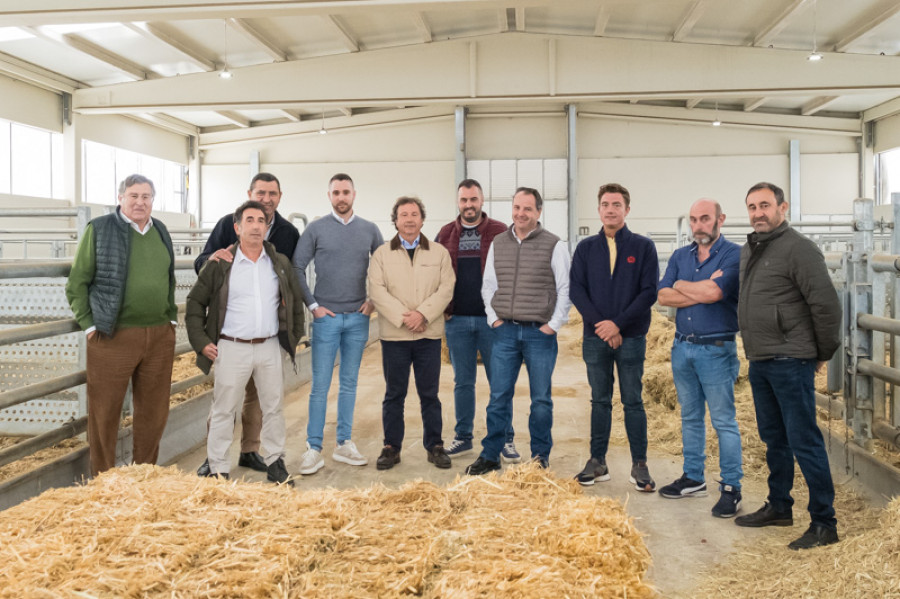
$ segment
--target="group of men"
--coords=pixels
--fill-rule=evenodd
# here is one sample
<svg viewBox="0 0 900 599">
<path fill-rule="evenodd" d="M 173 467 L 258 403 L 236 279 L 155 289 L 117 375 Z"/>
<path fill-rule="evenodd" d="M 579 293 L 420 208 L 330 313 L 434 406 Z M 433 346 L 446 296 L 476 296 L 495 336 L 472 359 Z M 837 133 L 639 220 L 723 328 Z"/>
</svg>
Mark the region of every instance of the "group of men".
<svg viewBox="0 0 900 599">
<path fill-rule="evenodd" d="M 205 373 L 216 363 L 214 395 L 208 421 L 207 457 L 197 474 L 229 478 L 229 451 L 241 405 L 242 434 L 239 466 L 266 472 L 270 482 L 294 484 L 285 466 L 282 349 L 292 360 L 304 328 L 304 303 L 312 314 L 312 375 L 306 445 L 298 472 L 309 476 L 323 468 L 325 412 L 336 356 L 340 354 L 337 430 L 332 460 L 361 467 L 369 463 L 351 440 L 357 381 L 371 313 L 377 310 L 386 390 L 382 405 L 384 446 L 375 464 L 382 471 L 399 463 L 404 435 L 404 405 L 412 367 L 420 403 L 427 461 L 442 469 L 473 449 L 477 360 L 479 353 L 491 388 L 481 452 L 465 473 L 479 476 L 521 459 L 514 442 L 513 397 L 522 362 L 528 369 L 530 458 L 547 469 L 553 442 L 552 376 L 558 352 L 556 336 L 573 303 L 584 320 L 583 356 L 591 389 L 590 458 L 576 478 L 583 486 L 610 479 L 607 460 L 616 369 L 632 463 L 629 480 L 643 493 L 657 490 L 647 464 L 647 424 L 641 382 L 653 303 L 678 308 L 671 364 L 682 413 L 684 475 L 658 490 L 664 498 L 705 496 L 705 405 L 719 439 L 722 482 L 713 516 L 734 517 L 741 506 L 741 441 L 735 417 L 734 386 L 739 368 L 734 335 L 742 333 L 761 438 L 767 445 L 770 496 L 761 510 L 736 519 L 741 526 L 791 526 L 793 463 L 795 456 L 810 488 L 811 527 L 791 548 L 803 548 L 837 542 L 833 487 L 822 437 L 815 423 L 813 375 L 839 346 L 840 309 L 820 252 L 787 224 L 784 193 L 769 182 L 750 189 L 745 201 L 754 230 L 742 250 L 719 233 L 726 217 L 715 200 L 698 200 L 689 211 L 694 243 L 675 252 L 661 281 L 654 242 L 627 229 L 631 195 L 621 184 L 602 185 L 598 193 L 598 212 L 604 228 L 578 245 L 571 262 L 566 244 L 540 224 L 543 202 L 539 190 L 521 186 L 514 194 L 511 226 L 487 217 L 481 184 L 468 178 L 457 189 L 459 216 L 430 241 L 421 233 L 427 211 L 421 199 L 403 196 L 395 202 L 390 216 L 398 234 L 385 244 L 378 227 L 354 214 L 355 186 L 343 172 L 330 179 L 328 193 L 333 212 L 308 224 L 302 235 L 277 210 L 282 194 L 279 180 L 265 172 L 251 180 L 247 201 L 218 222 L 195 264 L 199 278 L 188 296 L 185 322 L 198 365 Z M 66 290 L 77 320 L 87 335 L 88 434 L 93 475 L 114 466 L 121 404 L 130 379 L 134 388 L 134 462 L 155 463 L 167 417 L 175 334 L 174 253 L 166 227 L 150 217 L 155 188 L 150 180 L 135 174 L 121 182 L 117 211 L 91 221 L 80 244 Z M 456 423 L 453 441 L 444 448 L 439 384 L 442 338 L 445 332 L 454 374 Z M 316 275 L 312 286 L 306 272 L 311 263 Z"/>
</svg>

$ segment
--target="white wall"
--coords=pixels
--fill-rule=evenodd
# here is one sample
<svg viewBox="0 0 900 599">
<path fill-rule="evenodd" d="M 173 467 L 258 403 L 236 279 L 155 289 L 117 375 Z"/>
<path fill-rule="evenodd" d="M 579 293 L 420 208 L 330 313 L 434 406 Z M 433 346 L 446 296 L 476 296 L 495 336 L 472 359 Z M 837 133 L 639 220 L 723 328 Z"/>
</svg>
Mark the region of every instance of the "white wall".
<svg viewBox="0 0 900 599">
<path fill-rule="evenodd" d="M 453 146 L 455 142 L 452 118 L 352 130 L 331 131 L 326 135 L 308 134 L 275 141 L 234 144 L 204 151 L 201 169 L 202 183 L 202 220 L 207 227 L 247 199 L 246 193 L 251 176 L 249 166 L 251 151 L 260 151 L 260 170 L 274 173 L 281 181 L 283 196 L 279 212 L 286 217 L 291 213 L 304 213 L 310 220 L 329 213 L 331 209 L 327 196 L 328 181 L 334 173 L 345 172 L 353 178 L 357 192 L 355 211 L 361 216 L 378 224 L 386 239 L 396 233 L 390 221 L 390 211 L 395 200 L 402 195 L 414 195 L 423 200 L 426 210 L 425 234 L 432 238 L 440 227 L 456 216 Z"/>
<path fill-rule="evenodd" d="M 624 184 L 632 193 L 631 228 L 638 232 L 674 232 L 677 218 L 686 213 L 691 203 L 702 196 L 720 200 L 733 223 L 746 220 L 743 202 L 747 188 L 762 180 L 772 181 L 790 192 L 789 142 L 799 140 L 801 159 L 801 214 L 849 213 L 858 188 L 858 160 L 855 137 L 781 130 L 701 126 L 582 116 L 578 122 L 578 224 L 596 232 L 600 224 L 596 211 L 596 191 L 601 184 L 614 181 Z M 284 191 L 281 213 L 300 212 L 315 218 L 331 210 L 326 198 L 327 180 L 336 172 L 345 171 L 354 178 L 358 192 L 356 212 L 378 223 L 387 238 L 395 233 L 387 217 L 395 197 L 411 193 L 424 199 L 428 213 L 425 230 L 428 236 L 455 216 L 454 126 L 452 116 L 427 121 L 336 131 L 323 136 L 313 132 L 262 141 L 208 146 L 203 155 L 203 221 L 209 225 L 246 198 L 251 151 L 259 151 L 261 168 L 272 172 L 281 179 Z M 567 158 L 566 117 L 561 113 L 535 116 L 471 115 L 466 122 L 466 152 L 468 160 L 530 159 Z M 492 217 L 508 222 L 510 214 L 493 212 Z"/>
</svg>

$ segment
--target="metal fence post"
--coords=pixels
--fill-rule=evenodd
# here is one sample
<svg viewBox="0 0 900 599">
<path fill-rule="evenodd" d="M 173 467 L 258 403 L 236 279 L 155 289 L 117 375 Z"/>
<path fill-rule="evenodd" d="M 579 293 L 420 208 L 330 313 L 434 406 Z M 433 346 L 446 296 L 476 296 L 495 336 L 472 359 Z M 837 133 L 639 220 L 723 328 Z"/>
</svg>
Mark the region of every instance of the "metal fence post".
<svg viewBox="0 0 900 599">
<path fill-rule="evenodd" d="M 854 441 L 861 446 L 867 447 L 871 444 L 872 430 L 874 376 L 861 374 L 858 370 L 859 359 L 872 359 L 872 332 L 863 328 L 858 325 L 858 315 L 872 313 L 872 299 L 871 267 L 868 263 L 868 254 L 873 246 L 873 207 L 871 201 L 854 200 L 854 237 L 848 259 L 848 276 L 847 280 L 849 315 L 847 336 L 848 344 L 847 397 L 847 417 L 854 432 Z"/>
</svg>

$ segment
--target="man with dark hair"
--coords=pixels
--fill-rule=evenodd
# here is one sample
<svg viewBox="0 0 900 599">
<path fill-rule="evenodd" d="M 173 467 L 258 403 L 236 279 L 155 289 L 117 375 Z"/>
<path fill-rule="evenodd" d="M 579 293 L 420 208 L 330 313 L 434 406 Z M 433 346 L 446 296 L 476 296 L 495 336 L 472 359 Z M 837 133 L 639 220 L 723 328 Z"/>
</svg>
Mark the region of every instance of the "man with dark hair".
<svg viewBox="0 0 900 599">
<path fill-rule="evenodd" d="M 125 394 L 130 380 L 133 388 L 133 459 L 135 463 L 156 464 L 161 439 L 168 417 L 171 378 L 174 355 L 176 320 L 174 254 L 170 236 L 162 222 L 151 218 L 155 190 L 152 181 L 140 175 L 130 175 L 119 185 L 117 211 L 92 220 L 83 232 L 66 286 L 66 295 L 76 320 L 87 336 L 87 354 L 88 438 L 92 476 L 115 466 L 118 431 Z"/>
<path fill-rule="evenodd" d="M 383 369 L 386 386 L 383 407 L 384 447 L 376 463 L 377 470 L 389 469 L 399 462 L 405 430 L 404 421 L 404 404 L 409 385 L 410 367 L 414 369 L 416 389 L 419 396 L 424 432 L 423 444 L 427 452 L 427 460 L 439 468 L 450 468 L 451 460 L 443 446 L 441 405 L 438 395 L 441 361 L 441 340 L 444 329 L 444 310 L 452 297 L 455 280 L 449 253 L 443 246 L 430 242 L 421 232 L 425 217 L 425 208 L 420 199 L 413 197 L 401 197 L 393 205 L 391 217 L 398 233 L 392 240 L 379 247 L 372 256 L 368 273 L 369 293 L 377 311 L 382 350 Z"/>
<path fill-rule="evenodd" d="M 735 516 L 741 505 L 742 454 L 740 434 L 735 414 L 734 387 L 739 368 L 735 336 L 738 330 L 737 313 L 740 247 L 724 238 L 719 231 L 726 218 L 718 202 L 701 198 L 692 205 L 689 215 L 693 243 L 675 251 L 669 260 L 666 272 L 659 284 L 658 300 L 661 305 L 677 308 L 675 337 L 671 353 L 671 367 L 681 409 L 683 448 L 683 476 L 658 490 L 662 496 L 673 499 L 706 496 L 705 467 L 706 434 L 705 413 L 708 404 L 710 419 L 718 437 L 721 474 L 720 499 L 712 510 L 713 516 L 727 518 Z"/>
<path fill-rule="evenodd" d="M 760 438 L 766 445 L 766 459 L 769 470 L 767 501 L 759 511 L 736 518 L 736 524 L 748 527 L 793 525 L 791 491 L 794 480 L 794 461 L 795 457 L 808 486 L 811 523 L 806 532 L 787 546 L 795 551 L 838 542 L 837 523 L 834 510 L 834 488 L 824 441 L 817 424 L 814 380 L 815 374 L 834 354 L 840 345 L 841 307 L 821 252 L 814 243 L 790 227 L 786 219 L 788 205 L 780 188 L 770 183 L 759 183 L 750 188 L 745 200 L 753 229 L 741 251 L 738 317 L 745 353 L 750 362 L 749 375 Z"/>
<path fill-rule="evenodd" d="M 542 201 L 539 190 L 520 186 L 513 198 L 513 224 L 503 233 L 495 237 L 487 255 L 482 286 L 482 293 L 487 319 L 495 334 L 491 358 L 491 395 L 487 411 L 487 433 L 482 442 L 481 455 L 465 470 L 468 475 L 481 475 L 500 469 L 500 458 L 511 424 L 515 386 L 523 361 L 528 372 L 531 401 L 529 421 L 531 458 L 543 468 L 548 468 L 552 443 L 553 408 L 551 386 L 558 350 L 556 332 L 568 320 L 569 302 L 569 255 L 565 242 L 541 226 Z"/>
<path fill-rule="evenodd" d="M 304 315 L 300 285 L 287 257 L 276 252 L 273 245 L 264 240 L 267 227 L 267 217 L 263 203 L 250 200 L 235 210 L 233 227 L 239 240 L 229 248 L 231 259 L 208 261 L 188 296 L 185 320 L 190 342 L 197 355 L 197 365 L 207 374 L 216 363 L 214 397 L 210 410 L 207 452 L 211 476 L 229 478 L 230 464 L 227 454 L 233 438 L 236 411 L 241 403 L 248 380 L 255 380 L 262 412 L 261 437 L 267 452 L 265 462 L 268 481 L 293 485 L 285 466 L 285 423 L 283 413 L 283 372 L 282 349 L 294 359 L 296 347 L 304 328 Z"/>
<path fill-rule="evenodd" d="M 266 218 L 265 239 L 274 245 L 275 251 L 290 258 L 293 254 L 300 234 L 295 227 L 277 212 L 282 193 L 278 179 L 270 173 L 262 172 L 255 175 L 251 180 L 247 199 L 259 202 L 263 207 Z M 266 472 L 266 465 L 259 453 L 262 413 L 253 378 L 248 381 L 241 417 L 242 425 L 241 450 L 238 465 L 259 471 Z M 217 222 L 203 250 L 194 263 L 195 272 L 199 273 L 204 264 L 208 261 L 224 260 L 229 263 L 234 257 L 230 249 L 238 240 L 235 230 L 235 221 L 233 213 L 224 216 Z M 210 472 L 208 461 L 204 461 L 196 473 L 201 476 L 208 476 Z"/>
<path fill-rule="evenodd" d="M 654 243 L 649 239 L 631 232 L 624 221 L 630 210 L 630 194 L 624 186 L 612 182 L 599 188 L 597 209 L 604 227 L 601 232 L 580 242 L 573 257 L 570 292 L 572 301 L 583 317 L 584 335 L 582 350 L 592 394 L 590 458 L 576 478 L 583 486 L 610 479 L 606 461 L 611 425 L 614 366 L 618 373 L 626 432 L 629 442 L 632 461 L 630 480 L 640 492 L 652 492 L 656 487 L 647 467 L 647 422 L 642 397 L 642 380 L 648 331 L 659 278 L 658 258 Z"/>
<path fill-rule="evenodd" d="M 491 328 L 487 323 L 484 303 L 481 293 L 482 279 L 488 252 L 494 237 L 506 230 L 506 225 L 487 216 L 483 211 L 484 198 L 481 184 L 473 179 L 465 179 L 458 186 L 457 196 L 459 216 L 440 230 L 434 241 L 445 246 L 449 252 L 456 277 L 453 299 L 445 311 L 445 328 L 448 348 L 455 377 L 454 393 L 456 421 L 455 438 L 446 451 L 452 457 L 472 452 L 473 429 L 475 412 L 475 385 L 477 370 L 477 357 L 480 352 L 488 383 L 491 379 L 490 359 L 493 336 Z M 514 445 L 514 432 L 511 425 L 500 457 L 505 461 L 515 463 L 521 459 Z"/>
<path fill-rule="evenodd" d="M 307 427 L 307 451 L 303 454 L 298 472 L 305 475 L 313 474 L 325 466 L 322 456 L 327 399 L 332 380 L 336 356 L 340 353 L 336 443 L 332 456 L 333 460 L 362 467 L 369 462 L 358 450 L 351 438 L 358 376 L 362 356 L 369 337 L 369 318 L 374 308 L 366 293 L 366 278 L 370 255 L 384 243 L 377 225 L 356 215 L 353 209 L 356 192 L 352 179 L 344 173 L 337 173 L 330 179 L 328 194 L 332 207 L 331 214 L 312 221 L 301 236 L 293 255 L 293 265 L 297 273 L 307 306 L 313 314 L 311 351 L 312 383 L 309 398 L 309 415 Z M 311 261 L 315 265 L 315 292 L 311 291 L 305 270 Z"/>
</svg>

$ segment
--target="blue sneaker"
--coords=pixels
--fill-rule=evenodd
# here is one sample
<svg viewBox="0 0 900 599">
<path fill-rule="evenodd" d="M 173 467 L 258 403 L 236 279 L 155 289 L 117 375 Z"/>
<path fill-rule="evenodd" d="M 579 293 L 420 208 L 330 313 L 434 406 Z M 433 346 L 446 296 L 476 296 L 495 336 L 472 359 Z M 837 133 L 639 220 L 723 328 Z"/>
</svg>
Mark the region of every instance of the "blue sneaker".
<svg viewBox="0 0 900 599">
<path fill-rule="evenodd" d="M 465 455 L 472 452 L 473 448 L 473 444 L 471 440 L 464 441 L 455 438 L 446 449 L 446 454 L 451 457 L 455 457 Z"/>
<path fill-rule="evenodd" d="M 507 463 L 521 463 L 521 456 L 518 452 L 513 441 L 508 441 L 503 447 L 501 451 L 501 461 Z"/>
</svg>

